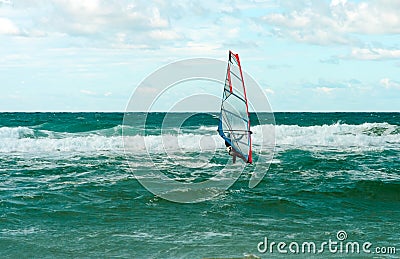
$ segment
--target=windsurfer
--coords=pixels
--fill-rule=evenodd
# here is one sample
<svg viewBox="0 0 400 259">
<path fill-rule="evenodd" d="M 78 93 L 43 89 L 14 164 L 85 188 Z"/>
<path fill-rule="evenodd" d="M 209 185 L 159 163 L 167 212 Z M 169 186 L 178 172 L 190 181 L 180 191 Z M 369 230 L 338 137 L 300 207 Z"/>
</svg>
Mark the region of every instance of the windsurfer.
<svg viewBox="0 0 400 259">
<path fill-rule="evenodd" d="M 245 85 L 243 80 L 243 76 L 238 54 L 235 54 L 231 51 L 229 51 L 229 57 L 222 99 L 218 126 L 217 130 L 219 134 L 225 141 L 226 148 L 229 155 L 233 157 L 233 163 L 235 163 L 237 156 L 247 163 L 252 163 L 252 147 L 250 125 L 250 115 L 248 111 L 248 101 L 246 95 Z"/>
<path fill-rule="evenodd" d="M 241 158 L 244 162 L 248 162 L 247 161 L 243 155 L 238 152 L 226 141 L 225 140 L 226 149 L 229 155 L 232 156 L 232 161 L 234 165 L 236 161 L 236 157 L 237 157 Z"/>
</svg>

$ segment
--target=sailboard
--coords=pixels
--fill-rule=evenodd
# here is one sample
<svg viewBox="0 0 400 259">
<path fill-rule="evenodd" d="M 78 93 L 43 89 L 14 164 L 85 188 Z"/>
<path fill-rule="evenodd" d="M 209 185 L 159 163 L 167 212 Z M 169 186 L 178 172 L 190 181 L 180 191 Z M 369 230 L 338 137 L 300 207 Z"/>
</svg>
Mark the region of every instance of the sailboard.
<svg viewBox="0 0 400 259">
<path fill-rule="evenodd" d="M 229 56 L 225 81 L 219 118 L 218 131 L 219 135 L 233 148 L 235 152 L 241 155 L 243 160 L 244 160 L 248 163 L 252 163 L 252 144 L 249 113 L 248 108 L 248 102 L 246 94 L 246 90 L 241 66 L 240 62 L 239 55 L 229 51 Z"/>
</svg>

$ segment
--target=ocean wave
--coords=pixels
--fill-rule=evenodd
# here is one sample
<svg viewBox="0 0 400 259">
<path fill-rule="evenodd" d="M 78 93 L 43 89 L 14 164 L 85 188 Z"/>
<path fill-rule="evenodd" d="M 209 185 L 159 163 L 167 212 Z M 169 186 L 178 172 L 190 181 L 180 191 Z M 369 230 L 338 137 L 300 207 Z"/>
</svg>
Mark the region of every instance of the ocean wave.
<svg viewBox="0 0 400 259">
<path fill-rule="evenodd" d="M 359 148 L 376 147 L 398 147 L 400 143 L 400 127 L 396 125 L 392 125 L 387 123 L 366 123 L 358 125 L 352 125 L 336 123 L 332 125 L 313 126 L 303 127 L 296 125 L 279 125 L 275 126 L 276 142 L 278 146 L 292 146 L 301 148 L 310 146 L 319 147 L 348 148 L 361 147 Z M 256 134 L 265 126 L 255 126 L 253 130 Z"/>
<path fill-rule="evenodd" d="M 34 130 L 32 129 L 31 128 L 18 126 L 19 127 L 0 127 L 0 139 L 9 138 L 15 139 L 26 138 L 34 137 Z"/>
<path fill-rule="evenodd" d="M 0 139 L 18 139 L 31 138 L 35 139 L 42 138 L 47 138 L 56 139 L 72 137 L 86 137 L 95 135 L 107 137 L 117 136 L 121 136 L 123 132 L 128 135 L 136 135 L 140 130 L 136 128 L 129 126 L 122 125 L 119 125 L 103 129 L 86 131 L 76 132 L 70 132 L 58 130 L 57 131 L 51 130 L 42 129 L 36 126 L 28 127 L 23 126 L 13 127 L 0 127 Z"/>
<path fill-rule="evenodd" d="M 153 135 L 141 136 L 133 127 L 120 126 L 88 132 L 73 133 L 57 132 L 33 129 L 28 127 L 0 127 L 0 152 L 39 152 L 62 151 L 122 151 L 125 147 L 128 151 L 141 153 L 146 151 L 151 153 L 174 152 L 213 152 L 224 148 L 224 143 L 216 133 L 214 127 L 202 127 L 192 133 Z M 256 150 L 271 143 L 268 134 L 275 135 L 276 145 L 280 148 L 297 148 L 304 149 L 329 147 L 335 149 L 357 148 L 361 150 L 375 148 L 381 149 L 400 148 L 400 126 L 384 123 L 366 123 L 358 125 L 338 124 L 331 125 L 313 126 L 283 125 L 258 125 L 253 127 L 253 143 Z M 122 138 L 122 130 L 127 133 Z"/>
<path fill-rule="evenodd" d="M 69 152 L 76 151 L 80 152 L 109 151 L 113 151 L 122 150 L 122 141 L 121 137 L 88 136 L 86 137 L 69 137 L 57 139 L 49 138 L 33 138 L 11 139 L 13 138 L 0 139 L 0 152 L 8 153 L 9 152 L 14 152 L 45 153 L 58 151 L 65 152 Z"/>
</svg>

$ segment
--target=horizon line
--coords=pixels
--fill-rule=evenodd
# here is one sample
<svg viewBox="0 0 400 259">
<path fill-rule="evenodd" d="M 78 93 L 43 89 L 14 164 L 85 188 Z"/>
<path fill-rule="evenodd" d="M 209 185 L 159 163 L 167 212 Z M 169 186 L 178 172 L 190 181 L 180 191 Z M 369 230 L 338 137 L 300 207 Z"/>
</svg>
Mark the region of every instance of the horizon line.
<svg viewBox="0 0 400 259">
<path fill-rule="evenodd" d="M 108 110 L 103 111 L 99 110 L 84 110 L 80 111 L 62 110 L 53 111 L 49 110 L 21 110 L 17 111 L 5 110 L 0 110 L 0 113 L 128 113 L 169 113 L 169 111 L 165 111 L 161 110 L 157 111 L 126 111 L 114 110 L 106 111 Z M 400 113 L 400 111 L 390 110 L 279 110 L 275 111 L 250 111 L 249 113 L 289 113 L 370 113 L 368 112 L 377 113 Z M 174 111 L 173 113 L 218 113 L 221 111 Z"/>
</svg>

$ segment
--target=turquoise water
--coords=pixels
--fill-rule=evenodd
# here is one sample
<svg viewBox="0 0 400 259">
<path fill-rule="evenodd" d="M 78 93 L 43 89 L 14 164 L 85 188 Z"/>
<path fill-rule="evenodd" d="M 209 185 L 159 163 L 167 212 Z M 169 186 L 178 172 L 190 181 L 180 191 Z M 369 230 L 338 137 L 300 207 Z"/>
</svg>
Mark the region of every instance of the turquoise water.
<svg viewBox="0 0 400 259">
<path fill-rule="evenodd" d="M 179 181 L 194 182 L 208 179 L 221 170 L 230 160 L 216 131 L 216 116 L 211 114 L 170 114 L 173 122 L 186 118 L 181 126 L 161 124 L 166 114 L 156 113 L 148 115 L 146 131 L 140 123 L 122 127 L 123 113 L 0 113 L 0 257 L 119 257 L 142 258 L 242 258 L 251 255 L 267 258 L 280 255 L 275 247 L 273 252 L 260 253 L 256 246 L 267 237 L 270 242 L 296 242 L 313 241 L 318 245 L 330 239 L 337 241 L 337 231 L 347 232 L 347 241 L 370 242 L 372 250 L 377 247 L 396 247 L 396 254 L 386 256 L 397 257 L 400 252 L 400 113 L 275 113 L 276 150 L 267 174 L 256 188 L 250 189 L 248 183 L 253 166 L 247 166 L 233 186 L 210 200 L 191 204 L 180 204 L 157 197 L 142 186 L 135 177 L 138 173 L 142 175 L 161 167 L 164 174 Z M 137 144 L 135 153 L 124 154 L 122 131 L 133 140 L 143 138 L 150 149 Z M 261 115 L 259 120 L 252 113 L 254 148 L 260 147 L 257 132 L 265 126 Z M 326 250 L 321 254 L 302 253 L 293 257 L 330 257 L 336 255 Z M 173 152 L 176 159 L 164 156 L 161 143 Z M 259 164 L 255 170 L 262 171 L 268 169 L 267 165 Z M 148 151 L 154 160 L 150 164 L 145 158 Z M 378 256 L 360 253 L 352 256 Z M 146 114 L 136 113 L 137 118 L 144 118 Z M 205 135 L 212 142 L 202 141 Z M 174 161 L 186 161 L 184 165 Z"/>
</svg>

